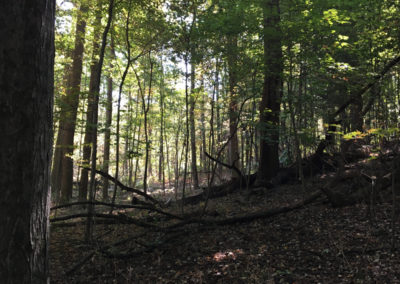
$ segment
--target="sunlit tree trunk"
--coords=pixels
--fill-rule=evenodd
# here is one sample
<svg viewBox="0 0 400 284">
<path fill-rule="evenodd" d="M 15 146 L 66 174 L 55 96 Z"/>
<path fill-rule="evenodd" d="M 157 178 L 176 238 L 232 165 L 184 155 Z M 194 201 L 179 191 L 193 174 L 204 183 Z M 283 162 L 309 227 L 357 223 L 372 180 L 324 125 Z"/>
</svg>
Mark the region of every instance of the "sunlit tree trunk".
<svg viewBox="0 0 400 284">
<path fill-rule="evenodd" d="M 114 37 L 112 32 L 111 34 L 111 54 L 110 73 L 107 78 L 107 92 L 106 115 L 105 129 L 104 138 L 104 151 L 103 166 L 102 168 L 103 172 L 108 173 L 109 169 L 110 159 L 110 148 L 111 136 L 112 114 L 112 102 L 113 96 L 112 98 L 113 86 L 113 79 L 112 75 L 113 65 L 112 61 L 115 57 L 114 42 Z M 102 199 L 107 201 L 108 197 L 109 180 L 103 177 L 103 184 Z"/>
<path fill-rule="evenodd" d="M 79 103 L 82 68 L 82 67 L 86 26 L 86 20 L 88 8 L 87 4 L 84 0 L 80 5 L 77 21 L 75 35 L 75 45 L 73 53 L 72 72 L 69 78 L 66 91 L 66 95 L 62 99 L 62 104 L 59 131 L 60 138 L 56 140 L 61 142 L 57 147 L 62 147 L 61 162 L 61 170 L 57 173 L 55 170 L 54 175 L 59 175 L 53 179 L 61 179 L 60 187 L 61 197 L 61 202 L 68 202 L 72 196 L 73 170 L 73 161 L 72 157 L 74 148 L 74 137 L 76 125 L 77 111 Z M 55 165 L 59 166 L 58 161 L 55 161 Z M 58 188 L 53 189 L 57 192 Z"/>
</svg>

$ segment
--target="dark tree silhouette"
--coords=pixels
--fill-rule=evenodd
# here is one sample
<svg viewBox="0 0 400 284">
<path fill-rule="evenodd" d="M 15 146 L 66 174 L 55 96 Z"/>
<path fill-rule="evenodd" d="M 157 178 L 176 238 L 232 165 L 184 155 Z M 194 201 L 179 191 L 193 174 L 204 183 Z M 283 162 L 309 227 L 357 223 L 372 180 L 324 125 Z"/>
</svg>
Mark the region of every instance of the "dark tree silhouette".
<svg viewBox="0 0 400 284">
<path fill-rule="evenodd" d="M 20 1 L 0 1 L 0 129 L 3 136 L 0 143 L 0 283 L 48 283 L 47 252 L 48 241 L 49 176 L 52 142 L 53 70 L 54 50 L 54 22 L 55 0 L 22 0 Z"/>
</svg>

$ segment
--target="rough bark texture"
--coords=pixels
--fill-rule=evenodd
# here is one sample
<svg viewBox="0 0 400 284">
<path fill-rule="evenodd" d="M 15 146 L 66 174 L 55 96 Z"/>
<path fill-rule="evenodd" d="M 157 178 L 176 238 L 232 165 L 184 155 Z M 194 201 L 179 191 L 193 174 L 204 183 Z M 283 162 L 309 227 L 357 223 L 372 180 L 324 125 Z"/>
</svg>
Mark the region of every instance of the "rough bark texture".
<svg viewBox="0 0 400 284">
<path fill-rule="evenodd" d="M 260 105 L 260 156 L 259 169 L 257 179 L 260 181 L 268 180 L 276 175 L 279 169 L 279 155 L 278 151 L 279 139 L 279 119 L 281 96 L 282 53 L 281 42 L 281 34 L 279 26 L 280 19 L 279 8 L 279 0 L 265 0 L 264 15 L 264 84 L 262 98 Z"/>
<path fill-rule="evenodd" d="M 61 136 L 61 146 L 63 149 L 61 167 L 61 189 L 61 202 L 68 202 L 72 196 L 73 174 L 73 161 L 72 156 L 74 148 L 73 144 L 76 124 L 77 111 L 79 102 L 83 58 L 86 23 L 85 15 L 89 9 L 83 1 L 78 16 L 75 37 L 75 45 L 73 55 L 72 72 L 67 85 L 66 95 L 63 101 L 64 109 L 61 115 L 60 128 L 59 132 Z"/>
<path fill-rule="evenodd" d="M 52 140 L 53 70 L 54 60 L 54 22 L 55 0 L 25 0 L 23 1 L 0 1 L 0 37 L 2 41 L 0 45 L 0 128 L 4 138 L 0 140 L 0 185 L 1 191 L 0 204 L 0 283 L 48 283 L 47 247 L 48 243 L 49 182 Z"/>
</svg>

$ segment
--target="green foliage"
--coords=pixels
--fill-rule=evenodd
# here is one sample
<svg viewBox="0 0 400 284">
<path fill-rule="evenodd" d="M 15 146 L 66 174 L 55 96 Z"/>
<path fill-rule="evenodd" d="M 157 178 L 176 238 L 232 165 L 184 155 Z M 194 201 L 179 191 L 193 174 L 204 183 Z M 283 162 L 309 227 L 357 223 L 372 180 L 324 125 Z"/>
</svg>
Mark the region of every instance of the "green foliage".
<svg viewBox="0 0 400 284">
<path fill-rule="evenodd" d="M 111 42 L 108 43 L 103 72 L 100 110 L 99 137 L 105 133 L 106 77 L 113 77 L 113 122 L 111 128 L 111 144 L 115 147 L 116 96 L 123 71 L 128 62 L 127 38 L 130 43 L 131 65 L 122 91 L 120 136 L 124 139 L 120 151 L 126 151 L 126 158 L 134 161 L 139 160 L 139 168 L 143 165 L 145 145 L 143 135 L 143 123 L 144 119 L 136 72 L 149 104 L 148 124 L 151 130 L 152 164 L 159 161 L 161 122 L 164 130 L 164 153 L 168 149 L 171 169 L 176 155 L 182 162 L 185 137 L 185 75 L 190 87 L 190 74 L 185 74 L 184 60 L 196 66 L 196 82 L 192 96 L 196 103 L 195 112 L 197 147 L 203 147 L 201 135 L 206 135 L 206 149 L 211 147 L 211 131 L 213 127 L 214 153 L 228 139 L 229 127 L 228 123 L 230 74 L 234 74 L 234 92 L 239 105 L 246 98 L 252 97 L 243 107 L 239 124 L 239 138 L 244 137 L 240 143 L 250 143 L 254 157 L 260 138 L 271 138 L 255 136 L 262 126 L 272 133 L 279 133 L 282 163 L 288 164 L 293 152 L 294 132 L 298 136 L 300 150 L 307 155 L 313 151 L 327 129 L 334 126 L 336 130 L 327 132 L 348 139 L 359 139 L 368 135 L 376 137 L 396 137 L 399 109 L 399 68 L 395 67 L 368 92 L 363 93 L 361 99 L 365 108 L 371 98 L 376 98 L 364 119 L 368 133 L 353 131 L 353 104 L 343 112 L 340 125 L 324 125 L 341 105 L 376 76 L 387 61 L 399 54 L 399 8 L 396 1 L 378 0 L 365 1 L 361 0 L 344 1 L 326 0 L 280 0 L 280 22 L 284 67 L 283 75 L 281 113 L 279 125 L 258 125 L 260 115 L 259 106 L 261 94 L 264 87 L 264 51 L 268 52 L 268 47 L 263 47 L 264 25 L 264 14 L 270 16 L 267 1 L 233 0 L 190 0 L 150 1 L 140 0 L 136 1 L 117 1 L 111 34 L 114 40 L 115 58 L 111 54 Z M 74 26 L 80 1 L 73 1 L 76 5 L 66 9 L 58 7 L 56 23 L 55 94 L 55 116 L 57 121 L 60 107 L 66 107 L 63 98 L 71 60 L 71 52 L 74 46 Z M 95 9 L 97 1 L 88 0 L 89 7 L 79 110 L 75 143 L 80 143 L 85 124 L 89 78 L 94 36 L 100 34 L 105 24 L 106 4 L 102 11 L 103 19 L 100 26 L 95 26 Z M 151 93 L 149 97 L 150 71 L 150 60 L 153 64 Z M 128 12 L 130 16 L 129 30 L 125 31 Z M 246 141 L 247 133 L 251 133 L 252 142 Z M 292 112 L 296 133 L 292 128 Z M 278 29 L 270 30 L 271 36 Z M 270 115 L 268 108 L 264 114 Z M 174 147 L 178 137 L 178 147 Z M 112 148 L 111 155 L 116 154 Z"/>
</svg>

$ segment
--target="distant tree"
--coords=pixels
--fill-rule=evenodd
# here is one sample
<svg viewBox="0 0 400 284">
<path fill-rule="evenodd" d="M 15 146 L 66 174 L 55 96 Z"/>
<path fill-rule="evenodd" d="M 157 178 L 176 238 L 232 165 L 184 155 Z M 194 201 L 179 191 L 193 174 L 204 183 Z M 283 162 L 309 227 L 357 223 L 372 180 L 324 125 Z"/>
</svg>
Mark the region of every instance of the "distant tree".
<svg viewBox="0 0 400 284">
<path fill-rule="evenodd" d="M 0 1 L 0 36 L 2 40 L 0 47 L 0 127 L 3 137 L 0 141 L 0 232 L 0 283 L 48 283 L 47 251 L 48 247 L 48 216 L 50 201 L 49 182 L 52 140 L 53 73 L 54 59 L 54 26 L 55 0 L 23 0 L 21 1 Z"/>
</svg>

